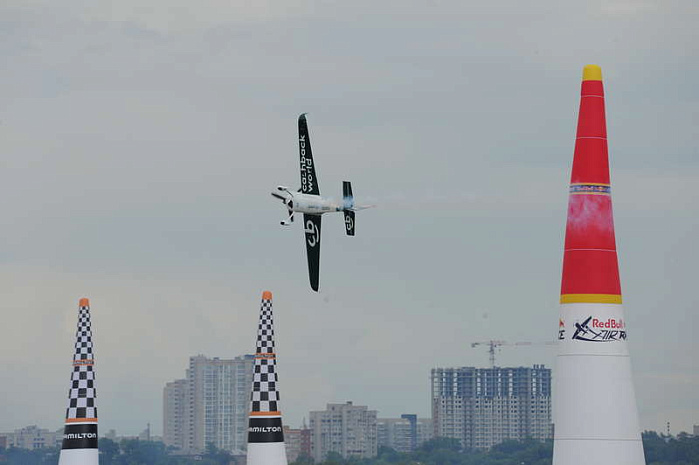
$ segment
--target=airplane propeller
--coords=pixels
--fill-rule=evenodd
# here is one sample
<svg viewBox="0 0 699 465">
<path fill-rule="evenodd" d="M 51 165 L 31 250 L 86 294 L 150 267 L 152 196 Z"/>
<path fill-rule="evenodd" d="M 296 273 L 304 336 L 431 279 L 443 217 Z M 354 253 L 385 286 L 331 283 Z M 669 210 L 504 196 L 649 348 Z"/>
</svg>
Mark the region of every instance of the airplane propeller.
<svg viewBox="0 0 699 465">
<path fill-rule="evenodd" d="M 283 192 L 285 192 L 290 196 L 283 196 L 275 192 L 272 192 L 271 195 L 276 198 L 281 200 L 285 205 L 287 209 L 289 216 L 287 220 L 281 222 L 282 225 L 288 225 L 294 221 L 293 200 L 293 195 L 285 187 L 280 186 L 276 189 Z"/>
</svg>

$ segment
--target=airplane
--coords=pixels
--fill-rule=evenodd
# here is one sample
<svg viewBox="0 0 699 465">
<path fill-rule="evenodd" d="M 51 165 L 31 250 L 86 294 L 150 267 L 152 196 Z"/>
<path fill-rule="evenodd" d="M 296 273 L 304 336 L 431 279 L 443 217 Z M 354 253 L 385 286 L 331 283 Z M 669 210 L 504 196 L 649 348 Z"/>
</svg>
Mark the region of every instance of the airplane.
<svg viewBox="0 0 699 465">
<path fill-rule="evenodd" d="M 319 279 L 321 220 L 323 214 L 334 212 L 343 212 L 344 216 L 345 231 L 348 236 L 355 236 L 355 212 L 373 206 L 355 206 L 351 185 L 350 181 L 343 181 L 343 195 L 342 202 L 338 202 L 332 199 L 323 197 L 320 194 L 311 147 L 305 112 L 298 117 L 299 147 L 301 187 L 296 193 L 284 186 L 280 186 L 270 194 L 284 203 L 287 208 L 289 217 L 280 224 L 287 227 L 294 222 L 294 213 L 302 213 L 303 217 L 309 276 L 311 288 L 317 292 L 319 288 Z"/>
</svg>

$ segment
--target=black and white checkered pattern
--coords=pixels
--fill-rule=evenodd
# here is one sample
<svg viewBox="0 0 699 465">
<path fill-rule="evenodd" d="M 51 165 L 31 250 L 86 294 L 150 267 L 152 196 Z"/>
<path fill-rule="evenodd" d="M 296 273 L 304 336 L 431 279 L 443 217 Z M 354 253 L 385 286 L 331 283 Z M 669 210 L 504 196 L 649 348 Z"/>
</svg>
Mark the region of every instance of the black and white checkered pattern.
<svg viewBox="0 0 699 465">
<path fill-rule="evenodd" d="M 257 339 L 257 346 L 253 378 L 253 386 L 251 399 L 252 403 L 251 412 L 279 412 L 279 394 L 277 386 L 276 359 L 274 349 L 274 335 L 272 305 L 272 300 L 262 298 L 261 308 Z"/>
<path fill-rule="evenodd" d="M 92 348 L 92 338 L 90 318 L 89 307 L 80 307 L 79 314 L 78 325 L 76 335 L 75 353 L 74 358 L 75 361 L 82 360 L 91 360 L 93 357 Z"/>
<path fill-rule="evenodd" d="M 274 333 L 272 307 L 272 301 L 267 299 L 263 299 L 261 306 L 257 338 L 257 354 L 267 354 L 265 353 L 274 354 Z"/>
<path fill-rule="evenodd" d="M 95 376 L 93 368 L 93 348 L 89 306 L 80 306 L 76 339 L 71 386 L 69 393 L 69 400 L 66 419 L 97 419 L 96 398 L 96 392 L 94 384 Z"/>
</svg>

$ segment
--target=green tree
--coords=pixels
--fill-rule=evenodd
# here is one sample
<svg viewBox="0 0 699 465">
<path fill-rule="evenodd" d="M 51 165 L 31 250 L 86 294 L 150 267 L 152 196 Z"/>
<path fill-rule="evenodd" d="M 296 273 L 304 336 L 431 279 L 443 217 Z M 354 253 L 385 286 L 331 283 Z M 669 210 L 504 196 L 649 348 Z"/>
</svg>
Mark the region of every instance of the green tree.
<svg viewBox="0 0 699 465">
<path fill-rule="evenodd" d="M 168 464 L 169 460 L 166 454 L 165 447 L 162 442 L 142 441 L 135 439 L 121 440 L 120 447 L 121 453 L 113 465 L 164 465 Z"/>
<path fill-rule="evenodd" d="M 209 442 L 206 447 L 206 452 L 204 456 L 205 463 L 213 465 L 227 465 L 231 462 L 233 458 L 231 454 L 226 451 L 217 448 L 213 443 Z"/>
<path fill-rule="evenodd" d="M 6 449 L 4 454 L 8 465 L 53 465 L 58 462 L 58 450 L 54 448 L 46 448 L 31 450 L 12 447 L 7 449 Z"/>
<path fill-rule="evenodd" d="M 324 463 L 324 465 L 343 465 L 345 464 L 345 460 L 343 458 L 339 453 L 335 452 L 329 452 L 326 457 L 326 459 Z"/>
<path fill-rule="evenodd" d="M 448 450 L 457 451 L 461 450 L 461 445 L 459 440 L 454 438 L 436 437 L 422 444 L 418 449 L 422 451 L 429 452 L 436 450 Z"/>
<path fill-rule="evenodd" d="M 101 465 L 112 465 L 116 463 L 115 461 L 120 452 L 119 444 L 112 440 L 107 438 L 100 438 L 98 442 L 99 454 L 99 460 Z"/>
<path fill-rule="evenodd" d="M 313 458 L 309 456 L 305 455 L 299 455 L 297 458 L 291 465 L 313 465 L 314 463 Z"/>
<path fill-rule="evenodd" d="M 462 450 L 458 440 L 444 438 L 437 438 L 424 444 L 411 454 L 401 453 L 389 448 L 381 448 L 376 459 L 353 458 L 346 460 L 336 453 L 330 453 L 322 465 L 529 465 L 550 465 L 552 460 L 552 441 L 540 442 L 532 440 L 518 441 L 506 441 L 487 450 Z M 118 444 L 103 437 L 99 442 L 101 465 L 230 465 L 234 459 L 229 453 L 208 445 L 205 454 L 198 458 L 175 456 L 160 442 L 125 440 Z M 699 438 L 683 433 L 672 437 L 649 431 L 642 434 L 647 465 L 699 465 Z M 55 448 L 32 450 L 10 448 L 0 452 L 0 465 L 57 465 L 59 450 Z M 313 461 L 308 457 L 299 459 L 291 465 L 312 465 Z"/>
</svg>

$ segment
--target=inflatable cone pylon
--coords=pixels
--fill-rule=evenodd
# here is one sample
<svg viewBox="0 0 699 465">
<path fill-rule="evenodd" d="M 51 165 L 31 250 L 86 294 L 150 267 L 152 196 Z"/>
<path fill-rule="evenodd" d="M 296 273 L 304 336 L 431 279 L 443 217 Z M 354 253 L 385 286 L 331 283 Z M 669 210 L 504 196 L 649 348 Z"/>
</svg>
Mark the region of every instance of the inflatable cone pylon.
<svg viewBox="0 0 699 465">
<path fill-rule="evenodd" d="M 279 406 L 279 394 L 277 381 L 275 343 L 271 292 L 265 291 L 262 296 L 255 357 L 248 435 L 247 465 L 287 465 L 281 413 Z"/>
<path fill-rule="evenodd" d="M 59 458 L 59 465 L 97 465 L 99 460 L 95 379 L 93 346 L 90 315 L 90 304 L 87 297 L 79 300 L 79 310 L 71 385 L 68 395 L 69 399 L 66 415 L 63 440 Z"/>
<path fill-rule="evenodd" d="M 641 439 L 627 343 L 627 329 L 623 311 L 613 222 L 602 75 L 599 66 L 589 65 L 584 68 L 579 116 L 570 188 L 561 288 L 559 328 L 559 349 L 554 376 L 554 465 L 641 465 L 645 463 Z"/>
</svg>

